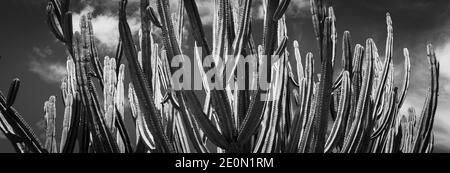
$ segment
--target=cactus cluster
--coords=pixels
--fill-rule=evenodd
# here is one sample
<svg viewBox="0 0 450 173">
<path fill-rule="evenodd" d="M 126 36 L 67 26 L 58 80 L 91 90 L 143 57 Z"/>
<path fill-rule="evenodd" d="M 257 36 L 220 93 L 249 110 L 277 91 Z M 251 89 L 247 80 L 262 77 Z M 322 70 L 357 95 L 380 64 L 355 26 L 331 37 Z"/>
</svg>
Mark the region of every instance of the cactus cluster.
<svg viewBox="0 0 450 173">
<path fill-rule="evenodd" d="M 311 9 L 314 32 L 317 41 L 320 69 L 315 69 L 315 59 L 311 52 L 302 57 L 297 40 L 293 42 L 293 58 L 288 51 L 288 41 L 287 24 L 284 15 L 291 0 L 271 0 L 263 2 L 264 14 L 264 27 L 262 45 L 255 45 L 252 29 L 251 0 L 214 0 L 213 46 L 209 46 L 195 0 L 180 0 L 176 14 L 172 17 L 168 0 L 156 0 L 156 12 L 150 5 L 149 0 L 140 0 L 141 28 L 139 35 L 139 45 L 135 44 L 126 16 L 127 0 L 119 0 L 119 24 L 120 40 L 114 57 L 105 57 L 102 65 L 98 54 L 90 15 L 83 16 L 80 22 L 80 31 L 73 34 L 70 0 L 50 0 L 47 7 L 49 25 L 56 38 L 65 44 L 69 53 L 67 60 L 67 75 L 61 85 L 64 108 L 64 119 L 60 146 L 56 141 L 55 121 L 56 116 L 54 95 L 45 103 L 46 135 L 45 145 L 41 144 L 32 130 L 12 106 L 19 88 L 20 80 L 14 80 L 6 98 L 0 93 L 1 117 L 0 128 L 19 153 L 70 153 L 74 152 L 117 153 L 148 152 L 181 153 L 197 152 L 202 153 L 218 152 L 235 153 L 401 153 L 432 152 L 434 140 L 432 129 L 438 100 L 439 66 L 433 47 L 429 44 L 427 51 L 430 69 L 430 87 L 422 112 L 418 114 L 411 108 L 406 115 L 401 115 L 399 111 L 406 97 L 410 78 L 410 59 L 408 50 L 404 48 L 405 73 L 401 90 L 394 85 L 393 44 L 393 29 L 390 14 L 386 16 L 387 36 L 384 60 L 380 57 L 378 49 L 373 40 L 369 38 L 364 45 L 353 45 L 349 31 L 344 32 L 342 39 L 342 70 L 338 72 L 333 71 L 337 54 L 337 32 L 335 26 L 336 19 L 330 0 L 311 0 Z M 204 87 L 200 94 L 193 90 L 174 90 L 175 85 L 172 76 L 179 69 L 170 65 L 174 57 L 182 55 L 184 16 L 185 12 L 195 41 L 194 60 L 198 65 Z M 216 68 L 216 78 L 221 79 L 227 73 L 235 74 L 241 55 L 257 55 L 256 67 L 245 67 L 247 72 L 254 68 L 257 72 L 243 76 L 232 75 L 224 80 L 216 80 L 224 89 L 210 88 L 209 81 L 205 76 L 209 68 L 203 68 L 202 52 L 213 57 L 214 62 L 227 61 L 224 57 L 231 55 L 237 58 L 230 68 Z M 132 117 L 135 124 L 136 142 L 130 141 L 129 133 L 124 124 L 124 117 Z M 269 90 L 250 89 L 266 76 L 270 83 Z M 131 84 L 124 84 L 125 65 L 121 63 L 123 55 L 127 61 Z M 162 31 L 162 43 L 156 42 L 152 35 L 152 25 Z M 239 78 L 245 78 L 245 89 L 240 90 L 236 88 Z M 125 102 L 129 102 L 132 116 L 126 114 Z M 264 66 L 267 70 L 267 76 L 260 75 Z M 128 97 L 124 96 L 128 85 Z M 339 74 L 336 79 L 332 74 Z M 265 99 L 262 94 L 270 96 Z"/>
</svg>

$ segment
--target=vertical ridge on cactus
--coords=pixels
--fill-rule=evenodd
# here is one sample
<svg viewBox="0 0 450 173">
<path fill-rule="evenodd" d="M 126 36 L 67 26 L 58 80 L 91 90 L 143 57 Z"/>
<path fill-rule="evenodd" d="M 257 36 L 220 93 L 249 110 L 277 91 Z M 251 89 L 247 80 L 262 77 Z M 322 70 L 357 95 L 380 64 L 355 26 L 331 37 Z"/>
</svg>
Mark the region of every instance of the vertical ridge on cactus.
<svg viewBox="0 0 450 173">
<path fill-rule="evenodd" d="M 6 97 L 0 91 L 0 129 L 19 153 L 197 153 L 415 153 L 431 153 L 434 147 L 433 125 L 438 103 L 440 65 L 432 44 L 426 46 L 429 68 L 428 92 L 422 110 L 418 113 L 411 107 L 404 116 L 401 111 L 408 96 L 411 74 L 411 61 L 408 49 L 403 48 L 404 72 L 400 89 L 395 82 L 393 22 L 390 13 L 386 14 L 387 33 L 384 58 L 380 55 L 373 38 L 367 38 L 364 46 L 352 41 L 350 31 L 344 31 L 342 38 L 342 56 L 337 56 L 338 37 L 335 12 L 331 0 L 310 0 L 312 27 L 317 49 L 302 56 L 301 46 L 311 44 L 301 40 L 290 43 L 287 13 L 291 4 L 291 0 L 271 0 L 262 2 L 263 21 L 262 45 L 257 45 L 254 40 L 253 6 L 255 2 L 251 0 L 232 1 L 228 0 L 214 0 L 212 32 L 208 37 L 196 0 L 181 0 L 174 9 L 167 0 L 156 0 L 156 7 L 147 0 L 139 0 L 140 30 L 136 42 L 127 20 L 127 0 L 119 0 L 118 26 L 120 38 L 113 56 L 106 56 L 101 60 L 95 35 L 92 14 L 82 15 L 80 22 L 80 31 L 74 33 L 69 0 L 49 0 L 46 7 L 47 23 L 56 39 L 65 44 L 68 54 L 66 65 L 67 73 L 61 83 L 61 96 L 64 109 L 63 116 L 56 116 L 56 96 L 52 96 L 44 103 L 45 119 L 45 141 L 42 145 L 35 133 L 14 107 L 19 92 L 20 80 L 14 79 Z M 174 60 L 186 63 L 192 60 L 202 88 L 197 91 L 187 88 L 177 89 L 178 80 L 174 77 L 184 66 L 172 66 Z M 192 59 L 184 55 L 189 40 L 182 39 L 190 33 L 194 43 Z M 61 137 L 57 140 L 56 121 L 58 117 L 63 117 Z M 133 120 L 134 130 L 124 125 L 128 118 Z M 185 16 L 189 22 L 190 30 L 185 30 Z M 161 32 L 161 40 L 155 38 L 156 30 Z M 340 68 L 334 62 L 340 57 L 342 62 Z M 203 66 L 206 60 L 211 61 L 210 67 Z M 261 87 L 263 82 L 269 83 L 267 89 Z M 135 135 L 136 141 L 131 141 L 130 135 Z M 189 74 L 183 73 L 183 81 Z M 255 59 L 248 63 L 248 57 Z M 212 46 L 207 42 L 212 39 Z M 214 73 L 214 80 L 209 78 Z M 122 61 L 123 55 L 127 61 Z"/>
</svg>

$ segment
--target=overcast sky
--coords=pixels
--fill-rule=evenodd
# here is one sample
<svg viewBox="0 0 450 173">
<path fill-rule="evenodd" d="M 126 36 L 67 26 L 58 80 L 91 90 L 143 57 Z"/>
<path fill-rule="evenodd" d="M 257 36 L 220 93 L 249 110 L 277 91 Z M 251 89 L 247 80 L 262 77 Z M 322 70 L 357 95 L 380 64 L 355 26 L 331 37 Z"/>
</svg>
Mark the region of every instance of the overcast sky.
<svg viewBox="0 0 450 173">
<path fill-rule="evenodd" d="M 394 22 L 394 54 L 396 85 L 402 84 L 403 64 L 402 48 L 409 48 L 411 57 L 412 71 L 410 88 L 405 105 L 414 107 L 417 113 L 421 111 L 428 87 L 429 74 L 426 56 L 426 43 L 433 43 L 437 50 L 437 55 L 441 63 L 440 93 L 438 109 L 435 122 L 436 152 L 450 152 L 450 56 L 450 0 L 333 0 L 337 21 L 337 28 L 340 38 L 345 30 L 349 30 L 352 35 L 353 42 L 363 44 L 367 38 L 373 38 L 383 57 L 386 37 L 385 12 L 390 12 Z M 45 7 L 48 0 L 3 0 L 0 9 L 0 57 L 0 91 L 7 92 L 11 80 L 16 77 L 20 78 L 22 83 L 15 107 L 39 134 L 43 133 L 42 129 L 43 109 L 44 102 L 51 95 L 55 95 L 60 99 L 59 90 L 60 81 L 65 74 L 65 62 L 66 58 L 65 47 L 51 34 L 46 22 L 46 14 Z M 111 56 L 118 39 L 117 23 L 118 25 L 117 8 L 118 0 L 74 0 L 71 9 L 75 12 L 74 19 L 74 28 L 79 26 L 78 21 L 81 15 L 90 12 L 94 12 L 94 31 L 98 42 L 102 48 L 101 56 L 107 55 Z M 294 40 L 299 40 L 302 54 L 316 51 L 309 9 L 309 0 L 293 0 L 289 9 L 287 19 L 289 44 Z M 208 40 L 211 41 L 212 5 L 213 0 L 198 0 L 199 10 L 208 33 Z M 254 0 L 253 10 L 255 39 L 260 44 L 262 28 L 260 1 Z M 131 0 L 129 8 L 129 22 L 132 30 L 136 32 L 139 26 L 137 0 Z M 62 102 L 58 99 L 57 116 L 57 134 L 60 134 L 63 109 L 61 108 Z M 0 152 L 13 152 L 10 143 L 0 135 Z M 189 47 L 194 43 L 190 41 L 185 42 L 186 53 L 190 55 Z M 172 7 L 177 5 L 175 0 L 171 0 Z M 189 34 L 185 40 L 193 40 Z M 130 122 L 131 117 L 126 117 L 126 121 Z"/>
</svg>

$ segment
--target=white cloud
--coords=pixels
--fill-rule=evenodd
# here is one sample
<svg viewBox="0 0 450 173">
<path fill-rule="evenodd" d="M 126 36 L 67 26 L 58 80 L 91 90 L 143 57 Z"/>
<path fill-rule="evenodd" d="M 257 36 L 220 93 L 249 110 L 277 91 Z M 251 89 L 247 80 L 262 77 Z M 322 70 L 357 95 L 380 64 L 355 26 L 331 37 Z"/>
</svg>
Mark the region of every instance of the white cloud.
<svg viewBox="0 0 450 173">
<path fill-rule="evenodd" d="M 32 60 L 29 65 L 30 66 L 29 70 L 37 74 L 40 78 L 49 83 L 60 83 L 65 76 L 66 74 L 66 68 L 64 64 L 52 62 L 42 61 Z"/>
<path fill-rule="evenodd" d="M 118 7 L 118 1 L 116 0 L 107 1 L 103 0 L 98 1 L 88 0 L 83 0 L 82 3 L 87 5 L 78 12 L 74 13 L 73 20 L 74 31 L 80 31 L 80 24 L 79 22 L 82 16 L 91 13 L 95 14 L 92 20 L 95 37 L 103 44 L 112 49 L 116 47 L 119 38 L 118 25 L 118 17 L 117 12 L 111 12 Z M 203 25 L 210 26 L 213 24 L 214 8 L 214 0 L 198 0 L 197 3 L 199 14 L 202 20 Z M 300 15 L 304 15 L 309 6 L 308 0 L 297 0 L 291 2 L 287 12 L 290 17 L 296 17 Z M 138 33 L 140 26 L 139 10 L 132 15 L 128 17 L 128 22 L 133 33 Z M 258 1 L 254 3 L 253 9 L 253 17 L 256 19 L 262 19 L 263 17 L 262 3 Z M 170 3 L 171 11 L 174 12 L 178 10 L 178 1 L 171 0 Z M 128 3 L 137 4 L 138 0 L 133 0 Z M 95 7 L 103 10 L 100 11 L 96 11 Z M 156 8 L 154 3 L 152 3 L 153 8 Z"/>
<path fill-rule="evenodd" d="M 439 104 L 435 119 L 434 128 L 435 140 L 436 146 L 444 147 L 448 149 L 450 149 L 450 116 L 449 118 L 450 113 L 450 109 L 446 107 L 442 104 L 443 103 Z"/>
<path fill-rule="evenodd" d="M 109 48 L 114 48 L 117 46 L 119 38 L 119 31 L 118 27 L 119 19 L 117 14 L 114 14 L 109 11 L 104 11 L 104 13 L 93 16 L 92 21 L 93 28 L 94 32 L 94 36 L 99 40 L 100 44 L 104 44 Z M 88 15 L 86 14 L 95 12 L 94 7 L 88 5 L 78 13 L 74 13 L 73 18 L 73 22 L 74 32 L 80 31 L 80 21 L 83 15 Z M 131 31 L 134 33 L 138 32 L 140 27 L 140 19 L 135 15 L 128 17 L 128 22 L 130 26 Z"/>
<path fill-rule="evenodd" d="M 197 4 L 198 9 L 203 25 L 211 25 L 213 24 L 214 8 L 214 1 L 208 0 L 200 0 Z"/>
<path fill-rule="evenodd" d="M 308 15 L 309 15 L 310 0 L 295 0 L 293 1 L 291 1 L 288 8 L 287 9 L 286 13 L 286 17 L 291 18 L 304 17 Z M 256 4 L 256 6 L 253 6 L 253 13 L 255 19 L 264 19 L 264 13 L 265 9 L 263 7 L 262 1 L 258 1 Z"/>
<path fill-rule="evenodd" d="M 288 7 L 287 15 L 296 17 L 299 16 L 305 16 L 305 14 L 308 14 L 309 16 L 310 1 L 308 0 L 296 0 L 291 1 L 289 9 Z"/>
<path fill-rule="evenodd" d="M 33 47 L 32 50 L 32 54 L 28 55 L 31 60 L 28 65 L 29 65 L 29 70 L 37 75 L 46 82 L 51 83 L 55 83 L 59 84 L 65 76 L 66 74 L 66 69 L 65 64 L 58 62 L 56 62 L 52 61 L 53 52 L 51 48 L 47 46 L 48 47 L 46 47 L 42 49 L 37 47 Z"/>
<path fill-rule="evenodd" d="M 441 67 L 445 67 L 443 68 L 441 68 L 440 71 L 442 75 L 448 78 L 450 78 L 450 68 L 445 68 L 450 66 L 450 42 L 449 42 L 444 45 L 445 46 L 437 47 L 436 51 L 436 55 L 441 65 Z M 450 87 L 449 85 L 448 87 Z"/>
</svg>

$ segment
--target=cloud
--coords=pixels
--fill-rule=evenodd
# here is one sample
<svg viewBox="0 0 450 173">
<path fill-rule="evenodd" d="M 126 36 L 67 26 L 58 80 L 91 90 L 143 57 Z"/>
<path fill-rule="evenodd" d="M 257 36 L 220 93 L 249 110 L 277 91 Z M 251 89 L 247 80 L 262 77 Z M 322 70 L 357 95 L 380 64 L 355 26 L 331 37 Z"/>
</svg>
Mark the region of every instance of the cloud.
<svg viewBox="0 0 450 173">
<path fill-rule="evenodd" d="M 52 55 L 53 54 L 53 50 L 48 46 L 42 49 L 35 47 L 32 48 L 33 52 L 37 55 L 42 58 L 46 58 L 48 55 Z"/>
<path fill-rule="evenodd" d="M 29 63 L 29 70 L 37 75 L 46 82 L 49 83 L 55 83 L 59 84 L 65 76 L 66 74 L 66 69 L 65 64 L 59 62 L 55 62 L 51 60 L 51 57 L 53 57 L 53 52 L 50 47 L 46 47 L 41 49 L 42 48 L 34 47 L 32 49 L 32 54 L 28 55 L 31 60 Z"/>
<path fill-rule="evenodd" d="M 98 13 L 93 6 L 87 5 L 81 11 L 74 13 L 73 18 L 73 22 L 74 32 L 80 31 L 80 21 L 82 16 L 92 12 L 93 16 L 92 20 L 94 35 L 98 40 L 99 44 L 103 45 L 110 49 L 115 49 L 118 43 L 119 37 L 119 31 L 118 27 L 119 19 L 117 14 L 109 10 L 104 10 Z M 140 28 L 140 20 L 138 16 L 136 11 L 133 15 L 128 17 L 128 21 L 130 28 L 133 33 L 137 33 Z"/>
<path fill-rule="evenodd" d="M 436 51 L 437 57 L 441 65 L 441 67 L 445 67 L 440 69 L 441 74 L 445 77 L 450 78 L 450 68 L 444 68 L 446 67 L 450 67 L 450 42 L 449 42 L 444 45 L 445 46 L 437 47 Z"/>
<path fill-rule="evenodd" d="M 66 69 L 64 64 L 58 63 L 47 62 L 43 61 L 41 62 L 34 60 L 32 61 L 31 61 L 29 65 L 30 67 L 30 71 L 37 74 L 40 78 L 49 83 L 60 83 L 65 76 L 66 74 Z"/>
<path fill-rule="evenodd" d="M 308 0 L 294 0 L 296 1 L 291 1 L 285 13 L 287 18 L 294 18 L 305 17 L 309 15 L 310 1 Z M 257 1 L 253 3 L 252 7 L 253 13 L 253 17 L 256 19 L 260 20 L 264 19 L 264 13 L 265 9 L 263 7 L 263 1 Z"/>
<path fill-rule="evenodd" d="M 289 8 L 288 6 L 288 11 L 286 12 L 287 16 L 294 17 L 300 17 L 298 16 L 304 17 L 307 15 L 309 15 L 310 1 L 308 0 L 294 0 L 296 1 L 291 1 Z"/>
<path fill-rule="evenodd" d="M 203 25 L 211 25 L 213 24 L 214 8 L 214 1 L 208 0 L 201 0 L 197 2 L 197 6 L 198 8 L 199 14 L 201 18 Z"/>
<path fill-rule="evenodd" d="M 440 69 L 440 89 L 438 109 L 436 114 L 435 127 L 436 146 L 446 151 L 450 151 L 450 107 L 447 106 L 450 104 L 450 68 L 446 68 L 450 66 L 450 38 L 445 38 L 448 40 L 441 46 L 436 47 L 436 55 L 440 63 L 441 68 Z"/>
</svg>

